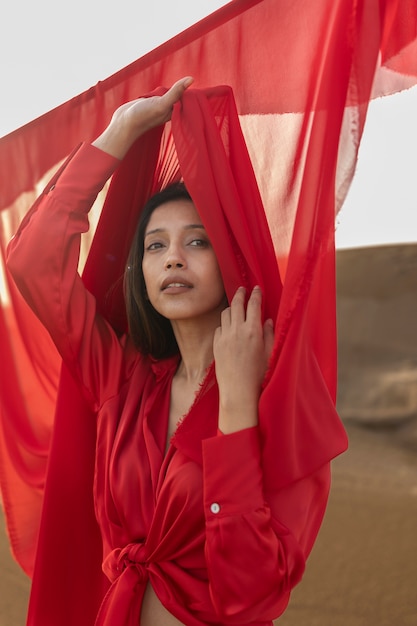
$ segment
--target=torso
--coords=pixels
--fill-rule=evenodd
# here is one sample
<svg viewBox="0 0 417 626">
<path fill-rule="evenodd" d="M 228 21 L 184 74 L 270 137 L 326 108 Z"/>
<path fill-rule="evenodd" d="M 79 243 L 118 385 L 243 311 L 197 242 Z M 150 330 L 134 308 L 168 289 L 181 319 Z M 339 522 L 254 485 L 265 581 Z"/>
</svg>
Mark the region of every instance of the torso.
<svg viewBox="0 0 417 626">
<path fill-rule="evenodd" d="M 166 610 L 155 593 L 150 583 L 148 581 L 142 604 L 141 611 L 140 626 L 185 626 L 182 622 L 178 621 L 173 615 Z"/>
<path fill-rule="evenodd" d="M 198 442 L 205 438 L 215 436 L 217 423 L 215 408 L 218 404 L 218 395 L 212 368 L 206 385 L 196 384 L 188 388 L 175 378 L 177 361 L 153 367 L 143 383 L 144 374 L 139 365 L 134 371 L 125 393 L 121 393 L 104 404 L 98 420 L 98 431 L 104 444 L 97 451 L 98 477 L 106 480 L 95 484 L 96 505 L 99 522 L 103 529 L 103 540 L 106 553 L 120 546 L 135 543 L 137 536 L 146 543 L 149 553 L 156 554 L 155 561 L 150 560 L 149 569 L 157 568 L 158 576 L 150 576 L 143 595 L 138 601 L 142 604 L 140 622 L 141 626 L 184 626 L 187 622 L 182 612 L 176 618 L 170 611 L 175 611 L 176 603 L 167 610 L 161 602 L 170 591 L 178 598 L 178 609 L 187 614 L 195 598 L 202 598 L 205 612 L 210 611 L 210 600 L 205 579 L 206 569 L 204 554 L 204 515 L 202 499 L 202 475 Z M 171 446 L 165 443 L 177 429 L 177 423 L 184 415 L 188 415 Z M 195 411 L 195 395 L 201 391 L 205 400 Z M 183 569 L 189 573 L 191 583 L 183 588 Z M 115 590 L 124 602 L 123 586 Z M 138 409 L 138 395 L 134 390 L 143 390 Z M 165 563 L 169 563 L 169 575 L 165 578 Z M 113 515 L 115 522 L 112 527 L 108 521 Z M 122 412 L 123 420 L 115 419 Z M 120 480 L 122 470 L 124 479 Z"/>
<path fill-rule="evenodd" d="M 170 404 L 168 424 L 166 448 L 168 449 L 171 438 L 175 431 L 179 422 L 188 412 L 195 400 L 198 390 L 193 386 L 184 385 L 178 378 L 174 376 L 172 382 L 170 398 Z M 174 617 L 160 602 L 149 581 L 142 601 L 140 624 L 142 626 L 186 626 Z"/>
</svg>

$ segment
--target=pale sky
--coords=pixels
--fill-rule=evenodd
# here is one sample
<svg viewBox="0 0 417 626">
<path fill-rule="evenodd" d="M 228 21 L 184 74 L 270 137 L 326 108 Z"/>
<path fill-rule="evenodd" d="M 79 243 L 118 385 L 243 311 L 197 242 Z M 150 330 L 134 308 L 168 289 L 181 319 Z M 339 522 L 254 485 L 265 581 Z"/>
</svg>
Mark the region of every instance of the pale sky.
<svg viewBox="0 0 417 626">
<path fill-rule="evenodd" d="M 226 3 L 218 0 L 154 0 L 143 2 L 139 0 L 74 0 L 68 3 L 57 3 L 50 0 L 4 0 L 0 13 L 0 74 L 1 94 L 0 137 L 12 131 L 106 78 Z M 417 87 L 406 92 L 378 100 L 371 104 L 360 153 L 356 176 L 338 221 L 337 234 L 337 247 L 348 247 L 417 241 L 417 196 L 413 184 L 417 176 Z"/>
</svg>

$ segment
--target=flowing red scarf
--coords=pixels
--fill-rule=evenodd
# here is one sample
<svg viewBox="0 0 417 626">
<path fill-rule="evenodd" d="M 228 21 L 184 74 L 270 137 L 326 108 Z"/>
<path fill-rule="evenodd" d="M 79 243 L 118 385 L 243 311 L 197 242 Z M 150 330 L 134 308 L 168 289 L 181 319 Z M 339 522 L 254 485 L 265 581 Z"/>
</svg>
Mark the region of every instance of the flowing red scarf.
<svg viewBox="0 0 417 626">
<path fill-rule="evenodd" d="M 101 271 L 102 251 L 108 232 L 123 258 L 137 218 L 137 208 L 153 191 L 181 173 L 203 217 L 215 245 L 229 293 L 244 279 L 247 285 L 259 283 L 268 291 L 267 314 L 276 320 L 276 342 L 270 376 L 260 406 L 266 463 L 272 463 L 273 486 L 277 488 L 312 470 L 341 451 L 346 443 L 333 407 L 336 390 L 336 352 L 334 308 L 333 219 L 350 183 L 370 95 L 401 88 L 400 74 L 408 74 L 408 86 L 417 81 L 417 8 L 414 1 L 325 0 L 321 2 L 264 0 L 233 2 L 181 35 L 95 87 L 0 141 L 1 252 L 4 259 L 6 243 L 39 190 L 39 185 L 80 140 L 90 140 L 103 129 L 116 105 L 187 74 L 195 75 L 197 88 L 221 83 L 232 86 L 241 123 L 265 210 L 268 229 L 262 217 L 262 206 L 247 159 L 230 95 L 213 91 L 208 101 L 191 92 L 175 110 L 172 125 L 176 153 L 170 132 L 151 132 L 132 152 L 113 180 L 84 273 L 85 282 L 103 305 L 108 286 L 120 277 Z M 57 395 L 60 363 L 48 336 L 28 311 L 5 274 L 0 313 L 0 337 L 2 353 L 0 451 L 0 477 L 12 548 L 23 569 L 32 574 L 42 504 L 43 510 L 32 596 L 30 624 L 62 623 L 62 606 L 74 606 L 67 623 L 91 623 L 102 592 L 100 568 L 101 548 L 91 504 L 92 449 L 95 432 L 86 433 L 82 406 L 74 413 L 76 395 L 69 376 L 62 374 Z M 124 322 L 117 294 L 112 309 L 105 312 L 118 326 Z M 123 220 L 117 225 L 110 205 L 124 206 Z M 216 128 L 206 133 L 206 125 L 214 111 Z M 218 128 L 222 146 L 214 143 Z M 51 435 L 55 404 L 56 427 Z M 265 258 L 256 252 L 264 244 Z M 212 157 L 222 151 L 221 161 Z"/>
</svg>

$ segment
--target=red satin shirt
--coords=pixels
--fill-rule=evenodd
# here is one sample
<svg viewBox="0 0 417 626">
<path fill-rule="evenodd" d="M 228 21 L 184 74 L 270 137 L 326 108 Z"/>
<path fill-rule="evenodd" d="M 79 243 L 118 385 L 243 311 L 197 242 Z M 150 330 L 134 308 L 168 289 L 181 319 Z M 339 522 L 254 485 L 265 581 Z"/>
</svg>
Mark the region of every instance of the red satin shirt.
<svg viewBox="0 0 417 626">
<path fill-rule="evenodd" d="M 110 626 L 138 626 L 142 597 L 148 580 L 165 608 L 186 625 L 221 624 L 269 624 L 286 608 L 291 588 L 300 580 L 326 506 L 329 483 L 329 464 L 284 488 L 270 493 L 265 490 L 258 427 L 222 436 L 217 429 L 218 392 L 213 366 L 209 370 L 193 406 L 172 437 L 165 455 L 171 382 L 177 366 L 178 357 L 156 362 L 137 353 L 127 336 L 120 337 L 97 312 L 95 299 L 85 288 L 77 272 L 80 234 L 88 229 L 88 212 L 96 196 L 119 162 L 91 145 L 83 144 L 26 217 L 10 247 L 9 266 L 22 293 L 50 333 L 58 349 L 97 416 L 94 498 L 96 515 L 103 539 L 103 569 L 111 584 L 101 606 L 96 624 Z"/>
</svg>

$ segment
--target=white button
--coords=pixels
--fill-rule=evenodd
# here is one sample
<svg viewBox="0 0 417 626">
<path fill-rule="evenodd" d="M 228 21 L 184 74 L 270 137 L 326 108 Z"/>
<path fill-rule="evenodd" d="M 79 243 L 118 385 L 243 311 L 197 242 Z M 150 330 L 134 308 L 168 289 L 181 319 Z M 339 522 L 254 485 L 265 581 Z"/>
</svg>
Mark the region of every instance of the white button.
<svg viewBox="0 0 417 626">
<path fill-rule="evenodd" d="M 218 514 L 220 511 L 220 506 L 217 502 L 211 504 L 210 509 L 211 513 L 216 514 Z"/>
</svg>

